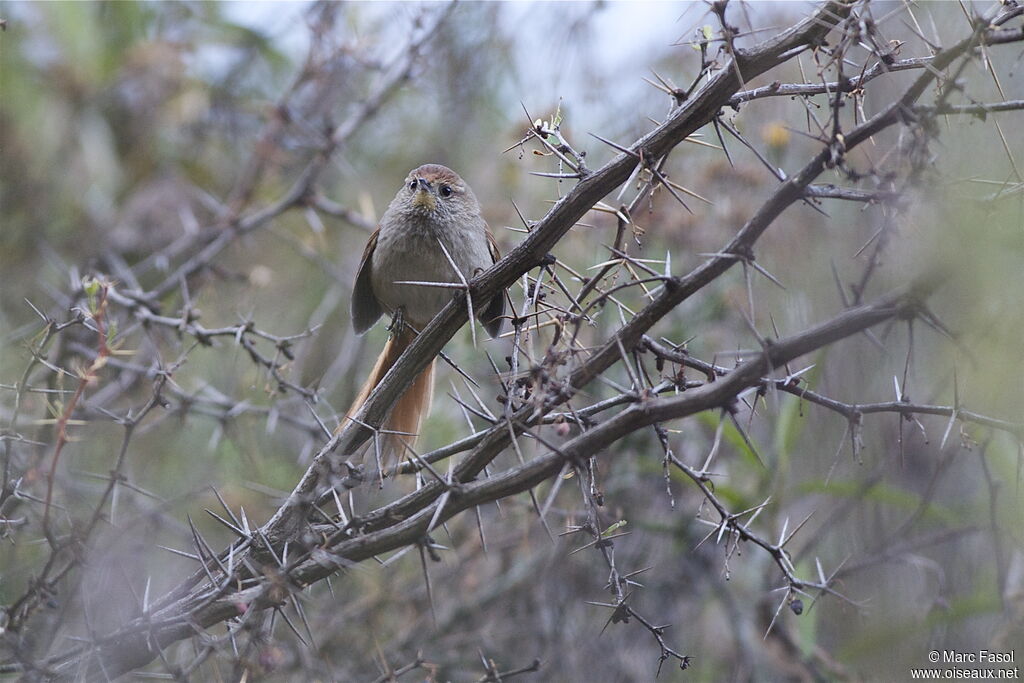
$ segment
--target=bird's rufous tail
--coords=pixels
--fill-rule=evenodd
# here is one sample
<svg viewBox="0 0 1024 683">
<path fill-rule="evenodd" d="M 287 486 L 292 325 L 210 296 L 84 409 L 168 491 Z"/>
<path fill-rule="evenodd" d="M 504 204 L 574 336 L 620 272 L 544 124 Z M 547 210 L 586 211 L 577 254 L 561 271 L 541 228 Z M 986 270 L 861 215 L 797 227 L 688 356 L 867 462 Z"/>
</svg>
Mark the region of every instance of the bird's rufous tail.
<svg viewBox="0 0 1024 683">
<path fill-rule="evenodd" d="M 433 359 L 399 398 L 382 427 L 385 431 L 401 433 L 397 434 L 381 434 L 380 442 L 381 467 L 385 467 L 395 460 L 399 460 L 407 455 L 404 443 L 413 448 L 424 417 L 429 413 L 433 396 L 434 361 Z M 355 416 L 381 380 L 415 338 L 415 333 L 406 328 L 398 334 L 390 337 L 369 375 L 348 411 L 348 416 Z M 372 442 L 369 451 L 374 452 Z"/>
</svg>

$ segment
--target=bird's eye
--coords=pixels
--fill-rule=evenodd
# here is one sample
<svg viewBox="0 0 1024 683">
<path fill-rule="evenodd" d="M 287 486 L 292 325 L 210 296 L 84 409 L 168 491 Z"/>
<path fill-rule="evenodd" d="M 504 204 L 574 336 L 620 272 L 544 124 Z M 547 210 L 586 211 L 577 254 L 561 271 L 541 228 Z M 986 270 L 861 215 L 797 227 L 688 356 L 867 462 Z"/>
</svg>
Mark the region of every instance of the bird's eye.
<svg viewBox="0 0 1024 683">
<path fill-rule="evenodd" d="M 453 193 L 453 189 L 448 185 L 442 185 L 440 189 L 440 194 L 444 197 L 450 197 Z"/>
<path fill-rule="evenodd" d="M 414 179 L 410 182 L 409 187 L 409 188 L 412 192 L 416 190 L 418 186 L 418 181 Z"/>
</svg>

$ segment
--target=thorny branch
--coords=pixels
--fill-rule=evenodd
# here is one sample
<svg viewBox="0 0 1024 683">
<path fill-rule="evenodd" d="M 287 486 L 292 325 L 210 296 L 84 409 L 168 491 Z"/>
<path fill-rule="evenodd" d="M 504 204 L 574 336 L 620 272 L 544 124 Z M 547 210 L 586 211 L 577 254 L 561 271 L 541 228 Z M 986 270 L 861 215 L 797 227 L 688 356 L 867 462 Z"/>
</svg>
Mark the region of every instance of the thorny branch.
<svg viewBox="0 0 1024 683">
<path fill-rule="evenodd" d="M 840 401 L 808 387 L 786 364 L 881 323 L 919 320 L 935 325 L 925 301 L 942 276 L 931 272 L 908 287 L 866 304 L 863 295 L 876 263 L 873 258 L 843 311 L 828 321 L 786 338 L 767 339 L 755 331 L 761 346 L 733 368 L 695 358 L 680 345 L 653 339 L 649 332 L 665 316 L 738 264 L 772 277 L 755 262 L 754 246 L 785 209 L 796 203 L 832 199 L 895 207 L 903 193 L 893 184 L 867 189 L 816 183 L 826 169 L 836 169 L 854 184 L 863 176 L 852 170 L 848 155 L 855 147 L 893 126 L 923 127 L 930 118 L 957 113 L 982 115 L 1024 108 L 1019 101 L 950 104 L 946 70 L 968 62 L 977 48 L 1024 40 L 1021 30 L 1001 28 L 1024 11 L 1010 4 L 991 16 L 974 18 L 969 37 L 928 57 L 897 60 L 880 47 L 856 77 L 843 76 L 845 49 L 861 40 L 858 2 L 824 2 L 812 17 L 748 49 L 735 44 L 740 32 L 726 21 L 726 3 L 715 3 L 725 64 L 712 60 L 706 38 L 701 44 L 703 69 L 689 90 L 664 86 L 674 103 L 667 119 L 628 147 L 599 138 L 620 153 L 593 171 L 556 122 L 534 122 L 520 145 L 535 141 L 560 168 L 548 177 L 578 181 L 539 222 L 526 222 L 527 239 L 469 286 L 477 302 L 523 279 L 523 312 L 513 319 L 512 373 L 502 376 L 504 414 L 464 407 L 487 419 L 491 426 L 403 464 L 399 473 L 430 473 L 415 491 L 362 515 L 331 504 L 362 478 L 361 468 L 348 460 L 373 435 L 397 397 L 468 319 L 461 293 L 426 327 L 347 427 L 334 437 L 314 411 L 312 422 L 287 417 L 296 427 L 325 436 L 307 471 L 270 520 L 258 528 L 223 504 L 226 517 L 211 512 L 238 540 L 218 552 L 191 526 L 199 570 L 161 598 L 140 600 L 138 614 L 108 633 L 90 633 L 88 641 L 38 662 L 22 652 L 0 666 L 0 672 L 31 671 L 55 678 L 114 677 L 160 657 L 171 672 L 183 678 L 269 610 L 287 620 L 287 605 L 301 615 L 301 590 L 367 559 L 415 546 L 432 553 L 431 533 L 459 514 L 576 473 L 588 520 L 569 531 L 586 532 L 609 568 L 610 622 L 637 621 L 661 649 L 659 665 L 670 658 L 687 667 L 691 658 L 669 645 L 664 629 L 643 617 L 630 601 L 634 572 L 619 570 L 613 549 L 620 535 L 603 529 L 596 464 L 621 456 L 606 449 L 628 435 L 653 427 L 664 450 L 664 463 L 687 478 L 718 517 L 706 539 L 725 540 L 728 554 L 748 542 L 770 555 L 783 580 L 781 608 L 802 609 L 801 597 L 842 596 L 820 566 L 817 579 L 799 577 L 788 547 L 803 524 L 770 540 L 752 526 L 765 505 L 734 513 L 715 492 L 709 462 L 697 468 L 673 452 L 662 423 L 714 410 L 734 418 L 740 403 L 778 390 L 846 418 L 854 445 L 865 414 L 888 413 L 907 419 L 926 414 L 948 416 L 950 425 L 969 422 L 1024 438 L 1024 424 L 992 418 L 963 408 L 904 400 L 858 404 Z M 688 191 L 667 178 L 672 149 L 708 123 L 738 136 L 721 118 L 723 106 L 736 108 L 766 97 L 828 95 L 831 119 L 818 138 L 822 148 L 797 173 L 779 175 L 776 189 L 723 247 L 687 275 L 675 276 L 629 254 L 627 235 L 638 231 L 633 216 L 659 189 L 683 205 Z M 161 329 L 209 346 L 219 338 L 234 340 L 281 391 L 303 398 L 311 410 L 319 394 L 288 379 L 281 358 L 292 360 L 291 343 L 316 333 L 315 326 L 297 335 L 279 336 L 259 330 L 253 321 L 212 328 L 199 325 L 188 300 L 188 279 L 210 266 L 231 243 L 292 209 L 311 207 L 369 229 L 365 219 L 320 195 L 317 185 L 325 166 L 410 74 L 424 45 L 450 13 L 451 5 L 422 26 L 370 94 L 343 124 L 328 130 L 324 144 L 284 195 L 264 208 L 244 212 L 266 163 L 266 151 L 257 148 L 235 186 L 223 222 L 173 250 L 188 257 L 151 289 L 104 285 L 101 306 L 91 317 L 101 341 L 97 352 L 80 349 L 97 370 L 109 361 L 103 320 L 107 307 L 118 307 L 138 330 Z M 175 399 L 187 413 L 225 419 L 258 409 L 186 394 L 170 380 L 176 366 L 137 368 L 111 357 L 110 364 L 153 380 L 152 395 L 129 414 L 114 415 L 83 395 L 96 379 L 93 369 L 84 377 L 59 420 L 42 522 L 54 552 L 31 588 L 4 612 L 7 628 L 21 629 L 37 605 L 77 564 L 62 552 L 89 538 L 124 480 L 123 467 L 133 433 L 152 410 Z M 104 415 L 124 428 L 121 447 L 98 504 L 78 537 L 51 535 L 51 489 L 68 422 L 74 415 Z M 611 259 L 586 278 L 551 257 L 549 252 L 588 211 L 597 209 L 617 218 Z M 31 500 L 12 469 L 12 445 L 22 440 L 20 407 L 34 369 L 47 364 L 43 352 L 54 336 L 89 321 L 80 314 L 63 323 L 48 322 L 16 391 L 4 438 L 4 487 L 0 495 L 0 521 L 10 522 L 11 501 Z M 857 96 L 869 83 L 894 71 L 922 71 L 900 97 L 851 129 L 842 129 L 839 111 L 846 96 Z M 804 53 L 838 69 L 839 80 L 746 87 L 754 78 Z M 584 407 L 572 405 L 584 389 L 619 363 L 630 381 L 613 396 Z M 623 323 L 596 348 L 584 349 L 578 337 L 599 308 L 615 306 Z M 170 665 L 164 648 L 199 632 L 200 652 L 185 669 Z M 539 361 L 522 350 L 528 337 L 547 325 L 558 330 L 545 358 Z M 642 287 L 647 304 L 627 317 L 616 294 Z M 635 195 L 615 209 L 601 200 L 635 179 Z M 185 305 L 178 316 L 163 315 L 159 301 L 181 289 Z M 540 432 L 541 425 L 574 425 L 573 435 L 557 444 Z M 504 471 L 489 471 L 497 455 L 512 446 L 518 462 Z M 484 681 L 537 670 L 536 663 L 503 674 L 490 662 Z M 430 466 L 466 450 L 469 454 L 442 475 Z M 281 131 L 275 118 L 260 135 L 260 145 L 271 144 Z M 945 89 L 933 105 L 917 103 L 936 81 Z M 519 440 L 536 442 L 544 452 L 524 459 Z M 392 678 L 425 665 L 421 656 L 389 674 Z M 545 288 L 564 297 L 564 305 L 539 301 Z M 213 638 L 203 630 L 227 620 L 227 634 Z M 700 371 L 703 380 L 686 379 L 682 367 Z M 274 347 L 273 358 L 259 349 L 260 342 Z M 681 366 L 665 377 L 665 363 Z M 306 66 L 289 93 L 308 75 Z M 520 371 L 521 353 L 530 363 Z"/>
</svg>

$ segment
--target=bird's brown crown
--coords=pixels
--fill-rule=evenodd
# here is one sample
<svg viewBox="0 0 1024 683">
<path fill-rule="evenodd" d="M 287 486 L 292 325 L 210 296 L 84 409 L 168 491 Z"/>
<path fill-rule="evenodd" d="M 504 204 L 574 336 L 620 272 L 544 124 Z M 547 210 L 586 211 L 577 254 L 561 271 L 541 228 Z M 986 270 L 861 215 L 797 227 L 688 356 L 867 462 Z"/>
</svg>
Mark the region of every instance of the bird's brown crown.
<svg viewBox="0 0 1024 683">
<path fill-rule="evenodd" d="M 464 184 L 460 176 L 450 169 L 442 165 L 436 164 L 425 164 L 409 172 L 409 179 L 420 178 L 429 181 L 432 185 L 439 184 L 445 184 L 461 186 Z"/>
</svg>

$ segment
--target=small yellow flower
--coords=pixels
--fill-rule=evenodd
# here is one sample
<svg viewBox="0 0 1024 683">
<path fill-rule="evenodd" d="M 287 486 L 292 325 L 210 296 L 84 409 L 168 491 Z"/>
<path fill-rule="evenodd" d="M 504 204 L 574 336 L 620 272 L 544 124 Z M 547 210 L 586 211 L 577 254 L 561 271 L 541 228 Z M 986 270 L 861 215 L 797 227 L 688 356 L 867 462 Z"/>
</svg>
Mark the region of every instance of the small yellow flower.
<svg viewBox="0 0 1024 683">
<path fill-rule="evenodd" d="M 770 147 L 776 150 L 782 149 L 789 143 L 791 136 L 789 131 L 781 121 L 774 121 L 764 125 L 761 130 L 761 135 L 764 142 Z"/>
</svg>

